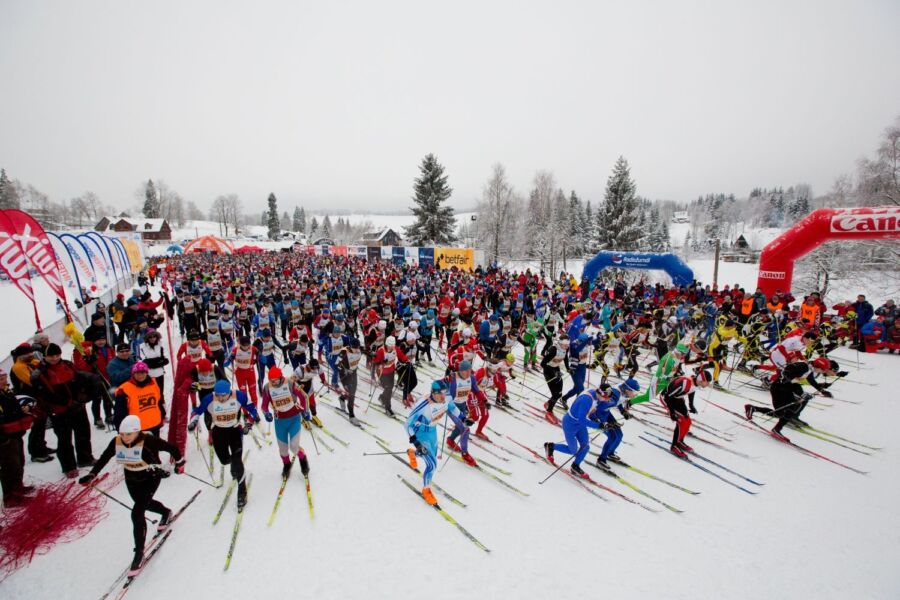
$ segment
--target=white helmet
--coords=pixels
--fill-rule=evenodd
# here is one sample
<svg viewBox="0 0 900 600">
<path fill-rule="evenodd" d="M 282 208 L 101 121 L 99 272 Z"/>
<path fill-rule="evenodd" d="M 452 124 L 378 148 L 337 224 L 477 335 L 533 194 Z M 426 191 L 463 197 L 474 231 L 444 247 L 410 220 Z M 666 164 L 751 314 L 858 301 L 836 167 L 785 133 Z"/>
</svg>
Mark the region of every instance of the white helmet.
<svg viewBox="0 0 900 600">
<path fill-rule="evenodd" d="M 380 320 L 378 323 L 377 327 L 382 330 L 386 329 L 386 326 L 387 324 L 385 320 Z"/>
<path fill-rule="evenodd" d="M 388 336 L 385 341 L 385 345 L 388 346 L 394 346 L 396 342 L 394 336 Z"/>
<path fill-rule="evenodd" d="M 122 421 L 119 426 L 119 433 L 136 433 L 141 431 L 141 423 L 139 417 L 135 415 L 127 415 Z"/>
<path fill-rule="evenodd" d="M 471 337 L 472 333 L 471 329 L 467 327 L 468 328 L 464 328 L 462 334 L 465 337 Z"/>
</svg>

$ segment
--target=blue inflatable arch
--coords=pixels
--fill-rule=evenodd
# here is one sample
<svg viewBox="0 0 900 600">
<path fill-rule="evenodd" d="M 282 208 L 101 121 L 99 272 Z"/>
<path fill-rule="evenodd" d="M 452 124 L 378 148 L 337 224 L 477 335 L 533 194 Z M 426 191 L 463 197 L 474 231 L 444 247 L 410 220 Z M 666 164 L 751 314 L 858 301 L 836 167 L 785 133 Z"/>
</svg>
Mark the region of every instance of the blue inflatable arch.
<svg viewBox="0 0 900 600">
<path fill-rule="evenodd" d="M 676 255 L 669 253 L 600 252 L 584 266 L 582 277 L 586 277 L 592 286 L 595 279 L 601 271 L 609 267 L 631 269 L 660 270 L 665 271 L 671 278 L 674 284 L 678 286 L 690 285 L 694 280 L 693 271 Z"/>
</svg>

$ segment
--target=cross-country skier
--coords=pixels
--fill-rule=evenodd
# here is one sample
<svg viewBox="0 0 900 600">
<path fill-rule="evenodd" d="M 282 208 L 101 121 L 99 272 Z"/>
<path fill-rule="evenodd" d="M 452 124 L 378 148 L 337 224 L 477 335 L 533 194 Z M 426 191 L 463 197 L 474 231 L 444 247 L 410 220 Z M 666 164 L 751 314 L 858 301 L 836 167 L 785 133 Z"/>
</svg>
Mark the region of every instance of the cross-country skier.
<svg viewBox="0 0 900 600">
<path fill-rule="evenodd" d="M 462 419 L 463 416 L 455 403 L 445 401 L 448 387 L 445 382 L 441 380 L 432 382 L 430 394 L 415 405 L 408 416 L 405 425 L 406 431 L 409 436 L 409 442 L 415 447 L 415 455 L 424 457 L 426 463 L 423 478 L 422 496 L 431 505 L 438 504 L 430 488 L 430 484 L 437 464 L 437 429 L 436 425 L 446 414 L 453 422 L 456 428 L 468 430 Z M 411 465 L 415 467 L 415 459 L 411 455 L 410 460 Z"/>
<path fill-rule="evenodd" d="M 229 381 L 217 381 L 212 393 L 201 398 L 199 406 L 193 409 L 191 419 L 188 425 L 189 431 L 193 431 L 197 426 L 200 415 L 208 410 L 212 416 L 213 447 L 222 465 L 229 465 L 232 478 L 238 482 L 237 506 L 241 510 L 246 503 L 247 494 L 245 478 L 245 471 L 242 458 L 243 446 L 243 435 L 248 434 L 252 426 L 259 418 L 256 408 L 248 399 L 247 393 L 240 391 L 232 391 Z M 240 417 L 242 408 L 252 418 L 241 428 Z"/>
<path fill-rule="evenodd" d="M 686 458 L 686 453 L 693 450 L 683 441 L 693 423 L 688 413 L 697 413 L 694 405 L 695 385 L 704 388 L 710 385 L 712 377 L 707 369 L 699 369 L 692 377 L 682 376 L 675 379 L 660 393 L 659 398 L 668 411 L 671 419 L 675 424 L 670 451 L 680 458 Z"/>
<path fill-rule="evenodd" d="M 837 362 L 820 356 L 811 362 L 799 361 L 788 363 L 780 372 L 775 381 L 771 383 L 770 390 L 773 405 L 773 409 L 749 404 L 744 405 L 746 418 L 751 421 L 755 413 L 775 416 L 779 418 L 771 433 L 774 438 L 787 442 L 791 441 L 781 431 L 789 422 L 794 421 L 801 425 L 807 425 L 798 418 L 812 396 L 804 392 L 800 382 L 806 383 L 828 398 L 832 395 L 826 388 L 828 384 L 819 383 L 814 376 L 818 374 L 828 374 L 835 375 L 839 367 Z"/>
<path fill-rule="evenodd" d="M 623 434 L 620 425 L 610 411 L 617 406 L 625 419 L 631 418 L 628 408 L 630 399 L 637 395 L 640 389 L 638 382 L 633 379 L 628 379 L 617 387 L 613 387 L 603 383 L 598 390 L 599 394 L 597 409 L 590 418 L 599 423 L 607 438 L 597 460 L 597 466 L 608 470 L 607 460 L 619 462 L 619 458 L 615 453 L 623 438 Z"/>
<path fill-rule="evenodd" d="M 478 419 L 480 427 L 482 418 L 486 422 L 488 417 L 484 393 L 479 388 L 469 361 L 461 361 L 457 373 L 449 375 L 448 391 L 454 404 L 465 420 L 463 425 L 456 425 L 447 440 L 447 444 L 452 450 L 460 452 L 464 461 L 471 466 L 476 466 L 476 461 L 468 452 L 469 427 Z M 460 440 L 457 445 L 456 438 Z"/>
<path fill-rule="evenodd" d="M 562 426 L 566 442 L 562 443 L 546 442 L 544 446 L 546 456 L 549 461 L 554 464 L 554 451 L 575 455 L 570 471 L 578 477 L 588 479 L 588 475 L 581 469 L 580 465 L 589 452 L 590 441 L 587 431 L 587 427 L 599 429 L 602 424 L 591 419 L 598 407 L 597 403 L 598 397 L 597 390 L 592 389 L 579 395 L 563 417 Z"/>
<path fill-rule="evenodd" d="M 299 444 L 301 428 L 300 416 L 302 408 L 297 398 L 291 382 L 284 378 L 281 368 L 273 367 L 268 370 L 268 382 L 262 389 L 262 408 L 265 419 L 269 422 L 275 421 L 274 427 L 279 451 L 283 464 L 282 477 L 287 479 L 292 465 L 291 453 L 296 454 L 301 466 L 301 471 L 304 477 L 309 474 L 309 464 L 304 450 Z M 275 410 L 270 412 L 270 404 Z"/>
<path fill-rule="evenodd" d="M 157 527 L 160 532 L 167 528 L 172 510 L 153 498 L 164 475 L 159 456 L 160 451 L 168 452 L 175 460 L 175 469 L 178 474 L 183 472 L 185 461 L 177 447 L 151 434 L 142 433 L 140 419 L 134 415 L 129 415 L 123 419 L 119 426 L 119 434 L 111 440 L 92 468 L 90 472 L 79 479 L 79 484 L 88 485 L 113 457 L 123 467 L 126 487 L 133 501 L 131 514 L 134 542 L 134 556 L 128 576 L 134 576 L 140 568 L 143 560 L 147 529 L 144 512 L 149 511 L 161 515 Z"/>
</svg>

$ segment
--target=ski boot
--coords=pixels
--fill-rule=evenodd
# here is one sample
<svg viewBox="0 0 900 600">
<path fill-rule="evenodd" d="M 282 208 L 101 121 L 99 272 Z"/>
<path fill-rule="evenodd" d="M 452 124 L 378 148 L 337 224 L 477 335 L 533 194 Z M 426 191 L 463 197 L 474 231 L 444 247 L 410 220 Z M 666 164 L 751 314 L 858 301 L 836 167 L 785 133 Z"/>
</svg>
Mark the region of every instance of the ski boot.
<svg viewBox="0 0 900 600">
<path fill-rule="evenodd" d="M 157 532 L 160 533 L 164 532 L 168 528 L 172 515 L 172 511 L 168 508 L 165 513 L 161 517 L 157 525 Z"/>
<path fill-rule="evenodd" d="M 342 394 L 339 398 L 340 410 L 343 412 L 347 412 L 346 405 L 346 400 L 345 398 Z"/>
<path fill-rule="evenodd" d="M 457 442 L 453 439 L 448 437 L 446 441 L 447 446 L 453 451 L 460 452 L 461 449 Z"/>
<path fill-rule="evenodd" d="M 754 413 L 755 413 L 755 408 L 754 406 L 749 404 L 745 404 L 744 406 L 745 416 L 748 421 L 752 421 Z"/>
<path fill-rule="evenodd" d="M 245 506 L 247 502 L 247 489 L 245 481 L 241 481 L 238 485 L 237 506 L 238 512 L 241 512 Z"/>
<path fill-rule="evenodd" d="M 607 458 L 607 460 L 620 465 L 624 466 L 628 466 L 617 454 L 613 453 L 611 453 Z"/>
<path fill-rule="evenodd" d="M 360 421 L 354 416 L 350 416 L 349 420 L 351 424 L 357 427 L 362 427 Z"/>
<path fill-rule="evenodd" d="M 141 568 L 143 562 L 144 554 L 143 549 L 138 549 L 140 550 L 135 550 L 133 559 L 128 572 L 127 576 L 132 577 L 136 576 L 139 572 Z"/>
<path fill-rule="evenodd" d="M 714 381 L 713 384 L 713 388 L 720 391 L 725 389 L 718 381 Z"/>
<path fill-rule="evenodd" d="M 578 464 L 573 464 L 570 470 L 575 476 L 584 479 L 590 479 L 587 473 L 584 472 Z"/>
<path fill-rule="evenodd" d="M 287 460 L 283 465 L 282 472 L 281 474 L 283 479 L 287 479 L 292 468 L 292 464 L 294 464 L 289 460 Z"/>
<path fill-rule="evenodd" d="M 102 430 L 106 428 L 106 425 L 102 419 L 97 419 L 94 424 L 94 427 L 99 430 Z"/>
<path fill-rule="evenodd" d="M 322 422 L 318 417 L 317 415 L 312 415 L 312 416 L 311 420 L 313 424 L 320 428 L 324 427 Z"/>
<path fill-rule="evenodd" d="M 412 447 L 407 450 L 408 461 L 410 466 L 413 470 L 417 470 L 417 460 L 415 451 Z"/>
<path fill-rule="evenodd" d="M 679 440 L 678 445 L 682 450 L 683 450 L 688 453 L 693 452 L 693 448 L 684 442 Z"/>
<path fill-rule="evenodd" d="M 485 434 L 482 431 L 478 430 L 480 431 L 476 431 L 474 435 L 478 438 L 487 442 L 491 442 L 491 439 Z"/>
<path fill-rule="evenodd" d="M 560 404 L 565 411 L 569 411 L 569 407 L 566 399 L 560 399 Z"/>
<path fill-rule="evenodd" d="M 797 417 L 795 417 L 791 419 L 791 425 L 795 427 L 800 428 L 809 427 L 808 423 L 802 420 Z"/>
<path fill-rule="evenodd" d="M 596 465 L 599 468 L 607 472 L 612 472 L 611 468 L 606 460 L 601 456 L 597 458 Z"/>
<path fill-rule="evenodd" d="M 679 447 L 674 444 L 670 446 L 670 452 L 674 455 L 678 457 L 678 458 L 687 459 L 687 454 Z"/>
<path fill-rule="evenodd" d="M 429 505 L 433 506 L 437 506 L 437 500 L 429 487 L 424 487 L 422 490 L 422 497 Z"/>
<path fill-rule="evenodd" d="M 553 458 L 554 452 L 554 444 L 551 442 L 545 442 L 544 445 L 545 455 L 547 459 L 551 464 L 555 464 L 554 457 Z"/>
<path fill-rule="evenodd" d="M 782 442 L 789 443 L 791 441 L 783 434 L 779 430 L 773 429 L 770 433 L 772 437 Z"/>
<path fill-rule="evenodd" d="M 301 470 L 301 474 L 305 477 L 307 477 L 310 471 L 309 463 L 307 457 L 304 453 L 302 456 L 298 456 Z"/>
<path fill-rule="evenodd" d="M 461 455 L 463 459 L 466 464 L 472 467 L 476 467 L 477 463 L 473 456 L 469 453 L 465 453 Z"/>
</svg>

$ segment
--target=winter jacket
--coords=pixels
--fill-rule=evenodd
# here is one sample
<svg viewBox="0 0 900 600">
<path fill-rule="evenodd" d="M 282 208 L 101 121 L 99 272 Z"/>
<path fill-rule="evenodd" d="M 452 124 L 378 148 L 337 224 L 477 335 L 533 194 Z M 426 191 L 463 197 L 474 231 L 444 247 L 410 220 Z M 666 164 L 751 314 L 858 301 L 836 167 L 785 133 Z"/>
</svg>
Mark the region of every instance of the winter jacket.
<svg viewBox="0 0 900 600">
<path fill-rule="evenodd" d="M 867 301 L 858 301 L 853 303 L 853 309 L 856 313 L 856 323 L 860 326 L 871 320 L 874 314 L 874 310 L 871 304 Z"/>
<path fill-rule="evenodd" d="M 131 368 L 137 362 L 131 355 L 126 361 L 117 357 L 113 358 L 107 366 L 107 372 L 109 377 L 109 381 L 112 386 L 116 386 L 120 385 L 129 379 L 131 375 Z"/>
</svg>

